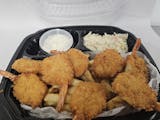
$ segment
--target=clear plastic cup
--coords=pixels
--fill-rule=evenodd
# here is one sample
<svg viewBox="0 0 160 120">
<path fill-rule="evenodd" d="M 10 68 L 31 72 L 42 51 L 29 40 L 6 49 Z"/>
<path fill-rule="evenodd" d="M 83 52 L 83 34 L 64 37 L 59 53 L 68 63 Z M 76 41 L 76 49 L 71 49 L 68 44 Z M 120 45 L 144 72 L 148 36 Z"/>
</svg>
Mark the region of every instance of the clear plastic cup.
<svg viewBox="0 0 160 120">
<path fill-rule="evenodd" d="M 67 31 L 62 29 L 52 29 L 42 34 L 41 38 L 40 36 L 39 44 L 41 49 L 46 52 L 50 54 L 50 51 L 53 50 L 61 51 L 65 51 L 71 48 L 73 44 L 73 38 L 71 34 Z M 57 37 L 58 35 L 62 37 L 60 38 L 64 38 L 63 39 L 59 39 L 59 37 Z M 47 42 L 49 43 L 46 43 Z"/>
</svg>

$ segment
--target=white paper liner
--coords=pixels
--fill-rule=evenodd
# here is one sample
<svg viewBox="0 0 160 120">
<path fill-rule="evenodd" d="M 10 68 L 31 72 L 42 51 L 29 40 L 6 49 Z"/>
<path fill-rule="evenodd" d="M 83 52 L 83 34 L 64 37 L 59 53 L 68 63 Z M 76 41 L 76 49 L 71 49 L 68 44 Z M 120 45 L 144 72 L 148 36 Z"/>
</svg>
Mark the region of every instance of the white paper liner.
<svg viewBox="0 0 160 120">
<path fill-rule="evenodd" d="M 26 110 L 28 110 L 30 115 L 33 116 L 40 118 L 48 118 L 61 119 L 65 119 L 72 118 L 72 113 L 70 112 L 64 111 L 60 113 L 56 111 L 56 109 L 52 107 L 44 107 L 40 108 L 38 107 L 34 109 L 33 109 L 29 106 L 22 104 L 21 103 L 21 107 Z M 148 83 L 150 87 L 158 93 L 160 80 L 160 75 L 156 67 L 150 63 L 148 58 L 142 53 L 141 52 L 137 52 L 137 53 L 140 57 L 144 58 L 146 62 L 149 69 L 150 77 L 150 82 Z M 128 106 L 122 106 L 111 110 L 105 111 L 104 111 L 96 117 L 105 117 L 117 115 L 123 115 L 133 112 L 138 111 Z M 129 53 L 124 54 L 121 56 L 125 57 L 130 54 L 131 54 L 131 52 Z"/>
</svg>

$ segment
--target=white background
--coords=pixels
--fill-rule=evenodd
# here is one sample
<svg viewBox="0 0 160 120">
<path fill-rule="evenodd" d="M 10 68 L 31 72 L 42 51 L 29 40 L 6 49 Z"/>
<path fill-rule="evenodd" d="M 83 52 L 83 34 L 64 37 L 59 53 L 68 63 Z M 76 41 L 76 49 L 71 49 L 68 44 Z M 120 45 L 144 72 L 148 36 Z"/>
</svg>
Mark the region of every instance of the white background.
<svg viewBox="0 0 160 120">
<path fill-rule="evenodd" d="M 51 21 L 47 21 L 47 20 L 40 16 L 39 10 L 37 9 L 37 5 L 38 1 L 32 0 L 0 0 L 0 69 L 6 69 L 7 66 L 14 53 L 24 37 L 41 29 L 48 27 L 60 26 L 71 25 L 113 25 L 121 28 L 131 32 L 137 36 L 137 37 L 141 38 L 144 45 L 152 56 L 159 68 L 160 68 L 160 38 L 152 29 L 150 25 L 150 21 L 153 7 L 154 7 L 155 0 L 129 0 L 124 7 L 116 13 L 120 15 L 116 18 L 110 16 L 110 18 L 104 14 L 105 15 L 96 16 L 91 18 L 67 20 L 59 19 L 60 20 L 54 19 Z M 108 23 L 109 19 L 113 20 L 109 22 Z"/>
</svg>

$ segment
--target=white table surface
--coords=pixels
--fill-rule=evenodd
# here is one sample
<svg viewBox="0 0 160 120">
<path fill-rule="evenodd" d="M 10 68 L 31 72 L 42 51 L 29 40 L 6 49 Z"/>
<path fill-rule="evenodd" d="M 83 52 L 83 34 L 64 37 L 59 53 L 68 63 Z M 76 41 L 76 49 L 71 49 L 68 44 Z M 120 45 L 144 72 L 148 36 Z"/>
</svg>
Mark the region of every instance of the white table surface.
<svg viewBox="0 0 160 120">
<path fill-rule="evenodd" d="M 99 17 L 82 19 L 70 20 L 54 20 L 51 22 L 46 20 L 39 16 L 34 0 L 0 0 L 0 69 L 6 69 L 7 66 L 14 53 L 24 37 L 41 29 L 48 27 L 60 26 L 71 25 L 113 25 L 119 27 L 123 29 L 131 32 L 137 36 L 137 37 L 141 38 L 144 45 L 147 49 L 155 61 L 158 67 L 160 68 L 160 52 L 159 54 L 160 48 L 160 38 L 152 29 L 150 25 L 150 18 L 152 11 L 153 6 L 155 1 L 153 0 L 130 0 L 127 4 L 119 14 L 121 14 L 116 18 L 114 18 L 112 22 L 108 23 L 107 20 L 108 19 L 104 14 Z M 145 1 L 145 5 L 143 4 Z"/>
</svg>

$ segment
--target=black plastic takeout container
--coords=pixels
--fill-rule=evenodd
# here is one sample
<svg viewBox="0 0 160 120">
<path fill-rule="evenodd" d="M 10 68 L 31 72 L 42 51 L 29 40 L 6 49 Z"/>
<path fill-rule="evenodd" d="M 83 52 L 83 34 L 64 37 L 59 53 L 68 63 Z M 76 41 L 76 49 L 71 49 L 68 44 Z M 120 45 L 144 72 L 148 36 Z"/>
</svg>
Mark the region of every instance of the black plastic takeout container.
<svg viewBox="0 0 160 120">
<path fill-rule="evenodd" d="M 25 110 L 20 107 L 20 103 L 16 100 L 12 93 L 12 83 L 9 79 L 3 78 L 0 87 L 3 91 L 0 95 L 0 120 L 53 120 L 51 119 L 42 119 L 33 117 L 28 114 L 28 111 Z M 135 43 L 136 39 L 136 37 L 131 33 L 116 27 L 108 26 L 70 26 L 66 27 L 55 27 L 57 28 L 64 29 L 71 33 L 73 37 L 74 41 L 72 47 L 79 49 L 83 51 L 89 51 L 83 44 L 83 36 L 84 36 L 91 31 L 94 33 L 104 34 L 105 33 L 111 34 L 116 33 L 128 33 L 128 37 L 127 41 L 129 49 L 129 51 L 131 51 Z M 9 64 L 7 68 L 7 71 L 9 71 L 15 74 L 17 74 L 17 72 L 11 69 L 11 66 L 14 61 L 19 58 L 24 57 L 28 57 L 34 59 L 42 59 L 50 55 L 40 49 L 39 44 L 39 39 L 42 34 L 48 30 L 52 29 L 56 29 L 54 28 L 47 28 L 42 30 L 41 30 L 26 37 L 19 46 L 16 51 Z M 160 118 L 160 113 L 154 111 L 150 112 L 140 111 L 141 112 L 133 113 L 128 115 L 122 116 L 117 116 L 102 118 L 96 118 L 96 120 L 107 120 L 105 119 L 112 120 L 159 120 Z M 155 62 L 154 61 L 143 45 L 142 44 L 139 50 L 145 54 L 153 65 L 156 66 Z M 160 97 L 158 94 L 158 99 L 160 99 Z"/>
</svg>

